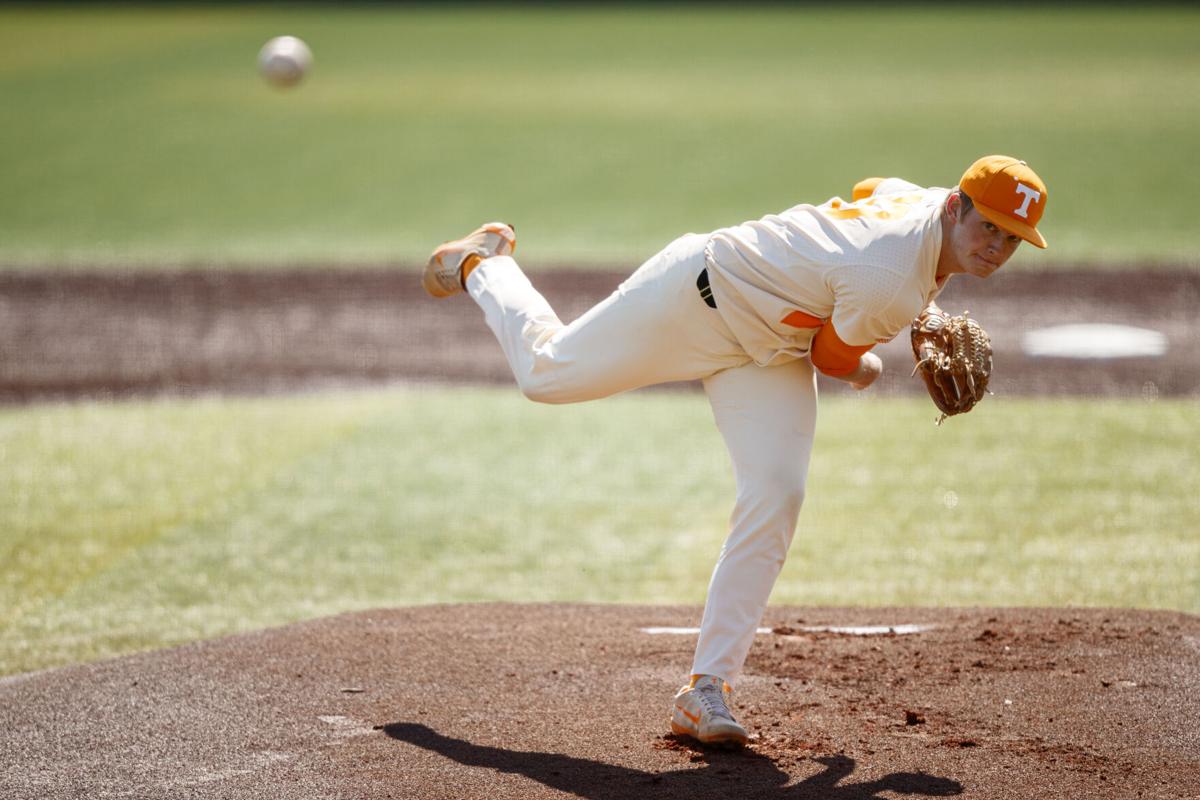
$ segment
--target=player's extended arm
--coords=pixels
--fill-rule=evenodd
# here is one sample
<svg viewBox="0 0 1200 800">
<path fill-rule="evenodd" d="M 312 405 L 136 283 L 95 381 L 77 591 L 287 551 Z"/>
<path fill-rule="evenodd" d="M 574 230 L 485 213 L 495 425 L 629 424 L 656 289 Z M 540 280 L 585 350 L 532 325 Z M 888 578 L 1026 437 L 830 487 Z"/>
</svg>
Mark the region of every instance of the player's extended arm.
<svg viewBox="0 0 1200 800">
<path fill-rule="evenodd" d="M 870 352 L 874 345 L 851 346 L 840 339 L 831 320 L 823 325 L 813 340 L 811 351 L 811 359 L 814 366 L 824 374 L 850 383 L 855 389 L 865 389 L 879 377 L 882 371 L 882 363 L 878 356 Z"/>
</svg>

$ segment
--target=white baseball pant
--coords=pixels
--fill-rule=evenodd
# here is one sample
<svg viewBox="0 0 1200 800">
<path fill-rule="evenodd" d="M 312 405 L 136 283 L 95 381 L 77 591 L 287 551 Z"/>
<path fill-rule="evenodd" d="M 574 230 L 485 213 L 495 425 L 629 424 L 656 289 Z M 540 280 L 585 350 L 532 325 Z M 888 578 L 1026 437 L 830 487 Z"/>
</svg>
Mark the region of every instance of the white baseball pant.
<svg viewBox="0 0 1200 800">
<path fill-rule="evenodd" d="M 732 459 L 737 491 L 729 532 L 712 575 L 691 674 L 717 675 L 732 685 L 737 681 L 793 537 L 803 497 L 816 420 L 816 381 L 810 362 L 805 358 L 763 368 L 755 364 L 739 345 L 717 311 L 704 304 L 695 282 L 706 265 L 704 251 L 707 236 L 690 234 L 676 240 L 647 261 L 610 296 L 570 324 L 565 326 L 511 257 L 499 256 L 484 261 L 469 274 L 465 288 L 483 311 L 525 396 L 540 402 L 565 403 L 597 399 L 639 387 L 671 381 L 702 380 L 719 429 Z"/>
</svg>

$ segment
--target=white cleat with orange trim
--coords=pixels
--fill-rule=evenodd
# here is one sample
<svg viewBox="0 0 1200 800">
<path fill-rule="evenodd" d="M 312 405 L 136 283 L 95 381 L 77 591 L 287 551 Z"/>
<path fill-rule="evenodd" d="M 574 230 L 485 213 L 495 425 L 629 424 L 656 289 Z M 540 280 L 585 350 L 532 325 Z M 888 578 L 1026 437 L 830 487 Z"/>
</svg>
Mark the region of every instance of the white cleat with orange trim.
<svg viewBox="0 0 1200 800">
<path fill-rule="evenodd" d="M 731 695 L 731 687 L 719 677 L 706 675 L 693 675 L 690 684 L 681 688 L 675 697 L 672 710 L 671 729 L 674 734 L 689 736 L 704 744 L 716 744 L 732 746 L 741 746 L 746 744 L 749 738 L 747 732 L 733 717 L 728 707 L 728 701 Z"/>
<path fill-rule="evenodd" d="M 463 291 L 467 274 L 481 261 L 499 255 L 510 255 L 515 249 L 515 232 L 512 226 L 499 222 L 492 222 L 484 225 L 460 239 L 444 243 L 434 250 L 424 271 L 422 285 L 431 296 L 442 298 Z"/>
</svg>

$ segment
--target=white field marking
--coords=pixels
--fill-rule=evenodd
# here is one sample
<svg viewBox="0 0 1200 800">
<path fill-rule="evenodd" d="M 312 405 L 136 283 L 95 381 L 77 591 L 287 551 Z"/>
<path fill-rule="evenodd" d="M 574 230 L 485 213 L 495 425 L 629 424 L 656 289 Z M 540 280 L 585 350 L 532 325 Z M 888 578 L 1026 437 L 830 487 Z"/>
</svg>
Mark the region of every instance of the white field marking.
<svg viewBox="0 0 1200 800">
<path fill-rule="evenodd" d="M 222 781 L 250 774 L 272 764 L 290 761 L 298 757 L 295 753 L 266 751 L 253 754 L 249 760 L 254 762 L 247 766 L 216 771 L 203 771 L 192 775 L 166 781 L 163 788 L 176 788 L 182 786 L 191 786 L 200 785 Z"/>
<path fill-rule="evenodd" d="M 920 633 L 933 629 L 936 625 L 910 623 L 895 625 L 854 626 L 805 626 L 800 629 L 809 632 L 827 632 L 850 635 L 861 636 L 890 635 L 908 635 Z"/>
<path fill-rule="evenodd" d="M 339 715 L 318 716 L 318 719 L 333 727 L 338 738 L 348 738 L 374 734 L 374 728 L 360 723 L 347 717 Z"/>
<path fill-rule="evenodd" d="M 901 624 L 899 625 L 850 626 L 803 626 L 795 629 L 807 632 L 825 632 L 849 635 L 862 636 L 887 635 L 891 634 L 900 635 L 916 634 L 933 629 L 935 625 L 911 624 Z M 644 633 L 654 635 L 698 635 L 701 629 L 692 627 L 645 627 L 638 629 Z M 771 634 L 774 629 L 767 627 L 756 628 L 756 634 Z"/>
<path fill-rule="evenodd" d="M 701 629 L 697 627 L 644 627 L 639 629 L 641 632 L 652 635 L 698 635 Z M 771 633 L 771 628 L 760 627 L 755 630 L 757 634 Z"/>
<path fill-rule="evenodd" d="M 1025 333 L 1022 338 L 1022 349 L 1028 355 L 1035 357 L 1054 357 L 1084 359 L 1104 359 L 1139 356 L 1159 357 L 1165 354 L 1168 348 L 1166 335 L 1158 331 L 1144 328 L 1111 324 L 1072 324 L 1039 329 Z"/>
</svg>

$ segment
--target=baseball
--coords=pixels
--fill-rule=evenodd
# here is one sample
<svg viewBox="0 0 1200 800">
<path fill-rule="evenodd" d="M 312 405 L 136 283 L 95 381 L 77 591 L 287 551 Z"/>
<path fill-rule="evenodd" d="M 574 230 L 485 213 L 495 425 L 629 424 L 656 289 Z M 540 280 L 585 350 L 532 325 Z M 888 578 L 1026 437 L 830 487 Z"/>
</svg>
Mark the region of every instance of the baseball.
<svg viewBox="0 0 1200 800">
<path fill-rule="evenodd" d="M 271 39 L 264 44 L 259 53 L 258 60 L 259 71 L 268 82 L 279 87 L 291 87 L 300 82 L 312 64 L 312 52 L 304 41 L 294 36 L 280 36 Z"/>
</svg>

